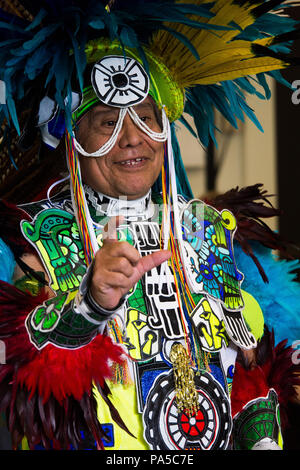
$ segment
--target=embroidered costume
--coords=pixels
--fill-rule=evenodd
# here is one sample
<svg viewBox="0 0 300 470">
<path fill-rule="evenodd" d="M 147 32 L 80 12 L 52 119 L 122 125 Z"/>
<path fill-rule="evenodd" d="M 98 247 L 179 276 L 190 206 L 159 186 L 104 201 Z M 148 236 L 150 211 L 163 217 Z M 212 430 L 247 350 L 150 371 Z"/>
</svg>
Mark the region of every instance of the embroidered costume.
<svg viewBox="0 0 300 470">
<path fill-rule="evenodd" d="M 243 289 L 248 270 L 241 270 L 235 259 L 235 234 L 243 250 L 250 255 L 263 275 L 264 271 L 250 242 L 254 239 L 269 248 L 281 248 L 279 238 L 266 228 L 251 237 L 251 228 L 261 227 L 251 211 L 232 210 L 220 200 L 205 203 L 193 198 L 180 156 L 174 124 L 186 112 L 194 118 L 198 136 L 205 146 L 214 135 L 213 107 L 217 107 L 233 125 L 244 114 L 256 121 L 245 101 L 244 90 L 260 95 L 248 74 L 256 74 L 258 83 L 269 93 L 264 72 L 282 81 L 278 71 L 293 63 L 286 53 L 288 41 L 294 38 L 294 22 L 277 12 L 281 2 L 264 1 L 166 2 L 88 2 L 42 2 L 40 10 L 30 1 L 24 2 L 16 17 L 9 8 L 2 12 L 0 66 L 1 78 L 5 93 L 1 110 L 9 125 L 11 120 L 17 130 L 21 128 L 17 115 L 31 108 L 18 143 L 28 150 L 38 132 L 45 145 L 55 149 L 64 135 L 70 179 L 70 190 L 37 202 L 14 206 L 1 202 L 1 217 L 8 220 L 2 233 L 3 253 L 8 253 L 10 263 L 0 281 L 0 338 L 6 344 L 6 362 L 0 366 L 0 409 L 7 412 L 7 422 L 14 448 L 192 450 L 282 448 L 282 428 L 285 404 L 294 396 L 297 367 L 291 363 L 291 349 L 283 342 L 275 347 L 273 335 L 265 328 L 264 314 L 251 288 Z M 160 178 L 148 194 L 136 201 L 117 199 L 96 192 L 82 182 L 79 156 L 100 158 L 112 150 L 128 115 L 136 127 L 153 140 L 164 144 L 164 162 Z M 112 216 L 124 215 L 117 238 L 134 246 L 142 257 L 166 247 L 172 252 L 171 259 L 146 273 L 111 312 L 98 305 L 89 289 L 94 257 L 103 244 L 103 228 Z M 118 119 L 106 142 L 94 152 L 88 152 L 77 139 L 77 129 L 81 119 L 98 102 L 118 109 Z M 161 133 L 146 124 L 134 109 L 149 96 L 156 104 Z M 36 253 L 44 266 L 43 273 L 32 271 L 23 260 L 26 253 Z M 246 364 L 240 350 L 257 350 L 257 367 Z M 26 276 L 14 283 L 13 274 L 16 262 Z M 253 198 L 263 196 L 256 186 Z M 278 26 L 284 28 L 284 34 L 277 35 Z"/>
</svg>

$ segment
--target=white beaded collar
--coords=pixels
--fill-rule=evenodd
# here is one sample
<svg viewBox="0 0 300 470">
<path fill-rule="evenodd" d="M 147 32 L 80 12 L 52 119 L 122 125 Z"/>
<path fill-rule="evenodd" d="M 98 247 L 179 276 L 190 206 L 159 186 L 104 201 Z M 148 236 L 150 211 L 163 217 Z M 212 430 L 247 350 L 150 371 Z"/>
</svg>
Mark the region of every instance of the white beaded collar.
<svg viewBox="0 0 300 470">
<path fill-rule="evenodd" d="M 128 200 L 125 195 L 119 198 L 114 198 L 95 191 L 90 187 L 84 184 L 84 188 L 87 200 L 93 207 L 96 211 L 96 216 L 107 216 L 111 217 L 119 215 L 123 215 L 125 220 L 131 221 L 142 220 L 148 220 L 154 215 L 154 205 L 151 199 L 151 189 L 144 197 L 134 200 Z"/>
</svg>

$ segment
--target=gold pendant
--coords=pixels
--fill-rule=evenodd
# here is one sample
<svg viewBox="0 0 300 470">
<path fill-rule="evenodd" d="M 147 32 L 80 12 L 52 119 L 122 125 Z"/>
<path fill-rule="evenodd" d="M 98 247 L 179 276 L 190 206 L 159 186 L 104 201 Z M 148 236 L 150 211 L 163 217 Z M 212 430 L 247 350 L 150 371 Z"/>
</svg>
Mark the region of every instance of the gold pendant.
<svg viewBox="0 0 300 470">
<path fill-rule="evenodd" d="M 194 381 L 194 372 L 191 366 L 188 354 L 182 344 L 176 343 L 171 347 L 170 359 L 173 365 L 174 378 L 175 382 L 176 403 L 179 411 L 184 411 L 189 416 L 196 414 L 199 409 L 198 396 Z"/>
</svg>

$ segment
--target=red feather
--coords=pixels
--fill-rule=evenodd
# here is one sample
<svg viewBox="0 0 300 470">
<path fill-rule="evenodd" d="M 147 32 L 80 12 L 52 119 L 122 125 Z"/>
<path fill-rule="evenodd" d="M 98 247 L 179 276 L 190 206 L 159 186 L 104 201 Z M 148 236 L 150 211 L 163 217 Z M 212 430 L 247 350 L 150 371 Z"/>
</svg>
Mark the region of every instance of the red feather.
<svg viewBox="0 0 300 470">
<path fill-rule="evenodd" d="M 266 397 L 270 388 L 264 370 L 259 367 L 256 367 L 252 370 L 246 370 L 240 363 L 236 363 L 231 396 L 231 408 L 233 417 L 242 410 L 244 406 L 252 400 L 256 399 L 259 397 Z"/>
<path fill-rule="evenodd" d="M 31 448 L 41 443 L 47 448 L 55 447 L 69 448 L 71 444 L 76 447 L 81 440 L 80 431 L 84 423 L 95 439 L 99 448 L 103 447 L 101 439 L 104 434 L 100 424 L 97 419 L 97 405 L 92 391 L 94 383 L 105 396 L 110 393 L 105 380 L 111 377 L 112 363 L 122 363 L 124 359 L 124 350 L 118 345 L 114 344 L 108 336 L 98 335 L 88 344 L 75 350 L 62 349 L 49 344 L 39 351 L 30 341 L 25 325 L 25 320 L 32 309 L 41 304 L 47 297 L 44 292 L 35 297 L 18 289 L 0 280 L 0 339 L 6 343 L 6 363 L 0 366 L 0 411 L 8 411 L 8 426 L 11 433 L 14 446 L 18 446 L 25 434 Z M 126 426 L 112 408 L 121 426 L 129 432 Z"/>
<path fill-rule="evenodd" d="M 281 341 L 275 348 L 274 333 L 265 328 L 265 332 L 263 337 L 258 343 L 256 353 L 256 365 L 253 369 L 247 365 L 240 354 L 236 363 L 234 377 L 232 387 L 231 400 L 232 416 L 234 416 L 250 401 L 259 397 L 266 397 L 271 387 L 276 391 L 280 408 L 281 422 L 283 431 L 288 427 L 287 408 L 296 396 L 295 386 L 300 385 L 300 366 L 293 363 L 292 358 L 294 351 L 292 347 L 286 346 L 288 341 Z"/>
<path fill-rule="evenodd" d="M 121 357 L 123 352 L 121 348 L 112 343 L 109 337 L 102 335 L 98 335 L 87 345 L 75 350 L 70 350 L 58 348 L 49 344 L 41 350 L 29 364 L 20 367 L 17 373 L 17 382 L 31 391 L 30 396 L 37 391 L 45 403 L 51 394 L 61 403 L 68 396 L 73 396 L 76 400 L 80 400 L 85 392 L 90 393 L 93 381 L 102 386 L 105 378 L 111 378 L 111 365 L 109 361 L 121 363 L 122 361 Z"/>
<path fill-rule="evenodd" d="M 37 350 L 30 342 L 25 325 L 26 318 L 33 308 L 42 303 L 47 298 L 44 293 L 36 297 L 24 293 L 10 284 L 0 281 L 0 338 L 5 342 L 6 350 L 6 363 L 0 367 L 0 380 L 5 377 L 7 373 L 12 372 L 12 368 L 17 367 L 16 378 L 17 383 L 27 388 L 33 395 L 37 390 L 45 403 L 51 394 L 61 403 L 65 397 L 72 395 L 79 401 L 85 392 L 90 391 L 93 380 L 102 385 L 105 378 L 111 377 L 111 362 L 122 363 L 124 352 L 120 346 L 113 343 L 111 339 L 104 335 L 98 335 L 88 344 L 78 349 L 70 350 L 56 347 L 50 344 L 46 346 L 41 350 Z"/>
</svg>

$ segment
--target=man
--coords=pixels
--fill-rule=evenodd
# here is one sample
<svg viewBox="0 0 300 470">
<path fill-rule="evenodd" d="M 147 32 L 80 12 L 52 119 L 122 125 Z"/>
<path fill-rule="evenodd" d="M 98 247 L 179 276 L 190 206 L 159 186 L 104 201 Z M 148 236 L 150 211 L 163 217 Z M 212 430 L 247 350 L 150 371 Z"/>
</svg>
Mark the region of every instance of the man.
<svg viewBox="0 0 300 470">
<path fill-rule="evenodd" d="M 153 17 L 149 22 L 151 41 L 144 51 L 150 70 L 147 74 L 141 49 L 131 47 L 132 35 L 123 33 L 129 44 L 122 51 L 119 43 L 101 38 L 85 44 L 88 66 L 82 96 L 72 90 L 60 100 L 60 89 L 39 98 L 37 123 L 44 142 L 54 144 L 65 133 L 71 190 L 41 201 L 25 204 L 11 211 L 21 228 L 15 239 L 23 250 L 11 284 L 1 284 L 2 313 L 1 336 L 6 340 L 9 362 L 1 368 L 2 405 L 10 410 L 9 426 L 15 446 L 34 448 L 87 448 L 176 450 L 281 448 L 282 444 L 277 394 L 261 362 L 256 368 L 256 344 L 266 345 L 262 311 L 254 298 L 242 289 L 243 275 L 236 264 L 233 251 L 233 238 L 237 225 L 233 213 L 180 195 L 180 183 L 184 183 L 185 175 L 178 156 L 174 156 L 171 123 L 181 116 L 185 105 L 197 117 L 200 108 L 195 109 L 197 85 L 228 80 L 228 70 L 236 77 L 247 75 L 236 71 L 237 67 L 252 65 L 254 73 L 261 73 L 261 47 L 244 40 L 237 41 L 236 59 L 232 60 L 232 50 L 226 46 L 244 28 L 265 12 L 263 6 L 236 5 L 230 21 L 221 27 L 223 14 L 219 2 L 214 7 L 196 2 L 195 8 L 181 4 L 168 4 L 168 14 L 173 11 L 175 38 L 165 25 L 153 35 Z M 203 34 L 204 28 L 220 29 L 218 40 L 224 49 L 222 66 L 218 68 L 214 62 L 221 46 Z M 107 8 L 87 25 L 97 28 L 116 19 Z M 264 71 L 286 66 L 286 62 L 272 51 Z M 186 25 L 188 38 L 182 51 L 182 25 Z M 198 51 L 208 55 L 199 70 Z M 195 25 L 189 16 L 192 12 L 204 20 Z M 80 53 L 73 42 L 75 61 L 78 67 Z M 232 100 L 232 90 L 227 82 L 224 86 Z M 203 28 L 198 36 L 190 25 Z M 8 85 L 14 79 L 4 74 Z M 41 12 L 32 27 L 45 15 Z M 159 181 L 162 190 L 154 190 Z M 6 97 L 11 110 L 11 96 Z M 68 49 L 67 61 L 73 58 Z M 13 247 L 10 237 L 4 239 Z"/>
<path fill-rule="evenodd" d="M 109 384 L 112 401 L 124 397 L 117 409 L 128 430 L 124 430 L 114 422 L 106 403 L 98 396 L 98 417 L 110 436 L 103 439 L 104 447 L 118 449 L 158 449 L 227 448 L 232 430 L 229 396 L 237 347 L 227 334 L 222 311 L 211 295 L 194 296 L 195 307 L 191 315 L 192 326 L 187 324 L 181 315 L 174 285 L 176 281 L 169 264 L 165 276 L 160 266 L 171 258 L 171 251 L 160 249 L 159 234 L 161 228 L 158 221 L 164 206 L 155 201 L 158 196 L 150 193 L 161 171 L 164 154 L 164 144 L 154 140 L 133 122 L 127 113 L 113 148 L 102 157 L 80 157 L 81 170 L 89 205 L 94 206 L 93 219 L 97 226 L 97 241 L 102 237 L 101 248 L 97 251 L 93 262 L 79 289 L 80 294 L 70 303 L 65 299 L 59 312 L 57 304 L 66 291 L 53 268 L 62 262 L 57 253 L 49 264 L 49 248 L 41 249 L 42 227 L 51 220 L 52 212 L 47 201 L 23 205 L 23 209 L 33 218 L 32 222 L 22 222 L 24 236 L 34 245 L 47 269 L 43 269 L 37 256 L 24 257 L 24 261 L 35 271 L 43 271 L 52 289 L 46 308 L 36 307 L 26 320 L 27 330 L 33 344 L 41 350 L 51 344 L 64 348 L 79 348 L 91 342 L 96 334 L 112 335 L 112 321 L 119 332 L 118 338 L 133 361 L 123 365 L 122 376 L 129 367 L 128 378 L 118 380 L 116 375 Z M 84 149 L 91 153 L 106 143 L 115 128 L 119 109 L 96 103 L 77 123 L 76 137 Z M 68 205 L 67 199 L 60 200 L 59 195 L 51 201 L 59 224 L 52 224 L 52 232 L 58 231 L 57 237 L 53 237 L 52 255 L 64 247 L 64 265 L 72 253 L 65 248 L 72 246 L 66 227 L 60 227 L 61 220 Z M 147 97 L 134 108 L 140 119 L 156 132 L 161 131 L 152 97 Z M 203 243 L 212 258 L 214 250 L 222 250 L 227 257 L 223 268 L 231 266 L 231 272 L 235 270 L 230 243 L 217 241 L 210 248 L 208 236 L 203 235 Z M 255 340 L 244 325 L 239 334 L 244 337 L 244 356 L 255 365 Z M 254 311 L 252 323 L 263 325 L 261 310 L 252 297 L 243 292 L 245 311 Z M 271 447 L 280 442 L 280 429 L 275 425 L 270 436 L 263 437 Z M 174 399 L 187 390 L 188 395 L 179 414 Z M 192 367 L 186 351 L 190 350 L 189 342 L 194 343 L 196 364 Z M 177 372 L 184 375 L 175 394 L 173 379 Z M 218 227 L 207 218 L 208 228 L 213 232 Z M 81 315 L 85 322 L 82 329 L 75 325 Z M 162 380 L 168 383 L 167 394 L 159 385 Z M 266 397 L 268 406 L 277 404 L 273 397 Z M 80 256 L 72 269 L 75 274 L 79 268 Z M 69 241 L 65 246 L 60 233 Z M 190 263 L 187 257 L 183 262 L 186 267 Z M 220 218 L 218 212 L 213 210 L 214 217 Z M 194 384 L 194 369 L 198 372 Z M 183 351 L 174 352 L 179 345 Z M 18 283 L 18 270 L 14 282 Z M 181 197 L 181 207 L 186 204 Z M 197 393 L 201 398 L 199 407 Z M 153 419 L 154 409 L 158 415 Z"/>
</svg>

